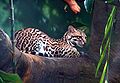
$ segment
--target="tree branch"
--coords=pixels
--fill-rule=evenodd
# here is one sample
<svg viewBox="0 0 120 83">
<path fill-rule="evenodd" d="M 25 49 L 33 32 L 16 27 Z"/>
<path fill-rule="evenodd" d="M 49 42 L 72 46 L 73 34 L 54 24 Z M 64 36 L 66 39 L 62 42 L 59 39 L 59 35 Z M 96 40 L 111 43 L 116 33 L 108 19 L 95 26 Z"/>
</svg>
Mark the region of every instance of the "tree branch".
<svg viewBox="0 0 120 83">
<path fill-rule="evenodd" d="M 89 82 L 96 83 L 98 82 L 98 79 L 95 79 L 94 75 L 95 73 L 95 65 L 88 57 L 74 58 L 44 58 L 46 57 L 37 56 L 20 52 L 18 49 L 15 49 L 15 54 L 16 66 L 17 72 L 22 79 L 24 83 L 40 83 L 38 82 L 45 83 L 81 83 L 79 82 L 85 83 Z M 12 48 L 12 46 L 9 38 L 6 33 L 4 33 L 1 29 L 0 31 L 0 40 L 1 38 L 0 45 L 0 70 L 3 70 L 7 72 L 11 72 L 12 66 L 12 54 L 13 52 L 11 48 Z"/>
</svg>

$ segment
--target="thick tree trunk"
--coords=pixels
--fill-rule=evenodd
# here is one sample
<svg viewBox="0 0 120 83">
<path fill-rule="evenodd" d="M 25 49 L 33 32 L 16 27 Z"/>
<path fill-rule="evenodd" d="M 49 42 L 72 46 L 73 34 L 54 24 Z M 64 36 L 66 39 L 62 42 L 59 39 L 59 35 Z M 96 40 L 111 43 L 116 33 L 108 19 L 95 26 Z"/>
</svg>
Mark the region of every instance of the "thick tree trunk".
<svg viewBox="0 0 120 83">
<path fill-rule="evenodd" d="M 22 79 L 24 83 L 91 83 L 98 83 L 99 79 L 94 77 L 95 71 L 95 66 L 96 62 L 94 61 L 95 59 L 98 63 L 98 59 L 96 59 L 96 57 L 99 58 L 99 49 L 102 39 L 104 30 L 105 24 L 107 20 L 108 11 L 106 11 L 106 6 L 103 1 L 95 0 L 95 4 L 94 8 L 93 21 L 91 38 L 91 42 L 90 53 L 89 55 L 91 58 L 84 56 L 83 56 L 79 58 L 48 58 L 32 55 L 23 53 L 16 49 L 15 50 L 15 58 L 17 63 L 16 64 L 16 70 L 19 75 Z M 120 38 L 120 32 L 119 34 L 120 28 L 119 29 L 120 23 L 120 9 L 118 9 L 117 16 L 117 21 L 115 25 L 115 29 L 114 33 L 116 33 L 113 35 L 114 39 L 112 42 L 111 54 L 113 61 L 111 62 L 109 74 L 110 83 L 120 83 L 120 79 L 119 81 L 120 75 L 120 62 L 119 64 L 120 56 L 119 50 L 120 48 L 120 42 L 119 44 Z M 12 72 L 13 65 L 12 60 L 12 48 L 10 40 L 8 36 L 1 30 L 0 31 L 0 70 L 2 70 L 8 72 Z"/>
<path fill-rule="evenodd" d="M 120 6 L 117 11 L 116 17 L 116 21 L 113 28 L 114 28 L 113 31 L 111 45 L 111 56 L 112 62 L 111 60 L 109 75 L 110 83 L 120 83 Z"/>
<path fill-rule="evenodd" d="M 97 83 L 98 81 L 98 79 L 95 79 L 94 75 L 95 73 L 95 66 L 93 62 L 87 57 L 75 58 L 48 58 L 32 55 L 23 53 L 16 49 L 15 50 L 15 57 L 14 57 L 16 61 L 16 70 L 19 75 L 22 79 L 24 83 L 86 83 L 90 82 L 93 83 Z M 12 48 L 10 40 L 4 32 L 0 30 L 0 64 L 0 70 L 2 70 L 8 72 L 12 72 Z"/>
<path fill-rule="evenodd" d="M 102 40 L 104 33 L 105 24 L 106 24 L 108 16 L 108 10 L 107 3 L 106 5 L 103 1 L 97 0 L 95 0 L 94 7 L 93 15 L 93 19 L 91 33 L 90 45 L 90 49 L 89 49 L 91 57 L 95 59 L 96 61 L 100 61 L 98 60 L 99 58 L 99 50 Z"/>
<path fill-rule="evenodd" d="M 109 16 L 112 5 L 106 4 L 101 0 L 102 1 L 98 0 L 95 0 L 93 15 L 93 20 L 92 24 L 91 37 L 90 49 L 90 53 L 89 56 L 91 56 L 95 62 L 95 63 L 99 61 L 99 50 L 102 40 L 104 33 L 105 24 L 106 24 L 108 16 Z M 111 47 L 111 58 L 109 70 L 109 79 L 110 83 L 120 83 L 120 79 L 119 81 L 120 77 L 120 7 L 117 7 L 116 22 L 114 24 L 112 36 Z M 120 3 L 119 3 L 115 3 L 119 5 L 116 6 L 120 6 L 119 4 L 120 4 Z"/>
</svg>

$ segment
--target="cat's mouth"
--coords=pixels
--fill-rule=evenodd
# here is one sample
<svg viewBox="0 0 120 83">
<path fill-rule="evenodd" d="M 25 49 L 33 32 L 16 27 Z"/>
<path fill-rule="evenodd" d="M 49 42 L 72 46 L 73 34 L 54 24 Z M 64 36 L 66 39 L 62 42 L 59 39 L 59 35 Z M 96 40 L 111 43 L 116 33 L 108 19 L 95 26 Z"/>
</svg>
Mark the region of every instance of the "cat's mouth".
<svg viewBox="0 0 120 83">
<path fill-rule="evenodd" d="M 81 40 L 77 45 L 80 47 L 84 47 L 86 43 L 85 41 Z"/>
<path fill-rule="evenodd" d="M 77 45 L 82 48 L 83 47 L 85 46 L 82 44 Z"/>
<path fill-rule="evenodd" d="M 83 47 L 86 43 L 86 39 L 81 38 L 80 43 Z"/>
</svg>

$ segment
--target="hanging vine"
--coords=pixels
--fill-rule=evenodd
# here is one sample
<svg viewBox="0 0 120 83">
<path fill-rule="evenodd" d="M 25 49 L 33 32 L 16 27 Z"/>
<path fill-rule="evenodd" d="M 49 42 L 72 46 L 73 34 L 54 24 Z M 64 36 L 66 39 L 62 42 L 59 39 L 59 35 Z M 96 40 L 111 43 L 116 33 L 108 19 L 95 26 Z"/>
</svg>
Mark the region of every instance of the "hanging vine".
<svg viewBox="0 0 120 83">
<path fill-rule="evenodd" d="M 12 58 L 13 66 L 13 70 L 14 74 L 16 71 L 16 67 L 14 66 L 16 66 L 16 62 L 14 58 L 15 54 L 15 45 L 14 34 L 15 28 L 14 24 L 15 26 L 14 21 L 14 9 L 13 0 L 9 0 L 10 4 L 10 14 L 11 28 L 11 36 L 12 46 L 13 54 Z"/>
</svg>

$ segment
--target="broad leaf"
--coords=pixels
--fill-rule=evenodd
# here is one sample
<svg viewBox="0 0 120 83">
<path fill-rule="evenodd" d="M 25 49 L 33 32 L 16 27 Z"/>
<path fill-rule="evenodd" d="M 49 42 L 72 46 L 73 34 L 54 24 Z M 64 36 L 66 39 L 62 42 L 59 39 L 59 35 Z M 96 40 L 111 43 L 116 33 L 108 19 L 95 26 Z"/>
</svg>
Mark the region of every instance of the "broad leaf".
<svg viewBox="0 0 120 83">
<path fill-rule="evenodd" d="M 12 74 L 8 73 L 5 72 L 0 70 L 0 81 L 4 83 L 10 82 L 11 83 L 22 83 L 22 81 L 20 77 L 16 74 Z"/>
<path fill-rule="evenodd" d="M 91 13 L 92 11 L 94 0 L 85 0 L 84 3 L 85 8 L 87 12 Z"/>
</svg>

